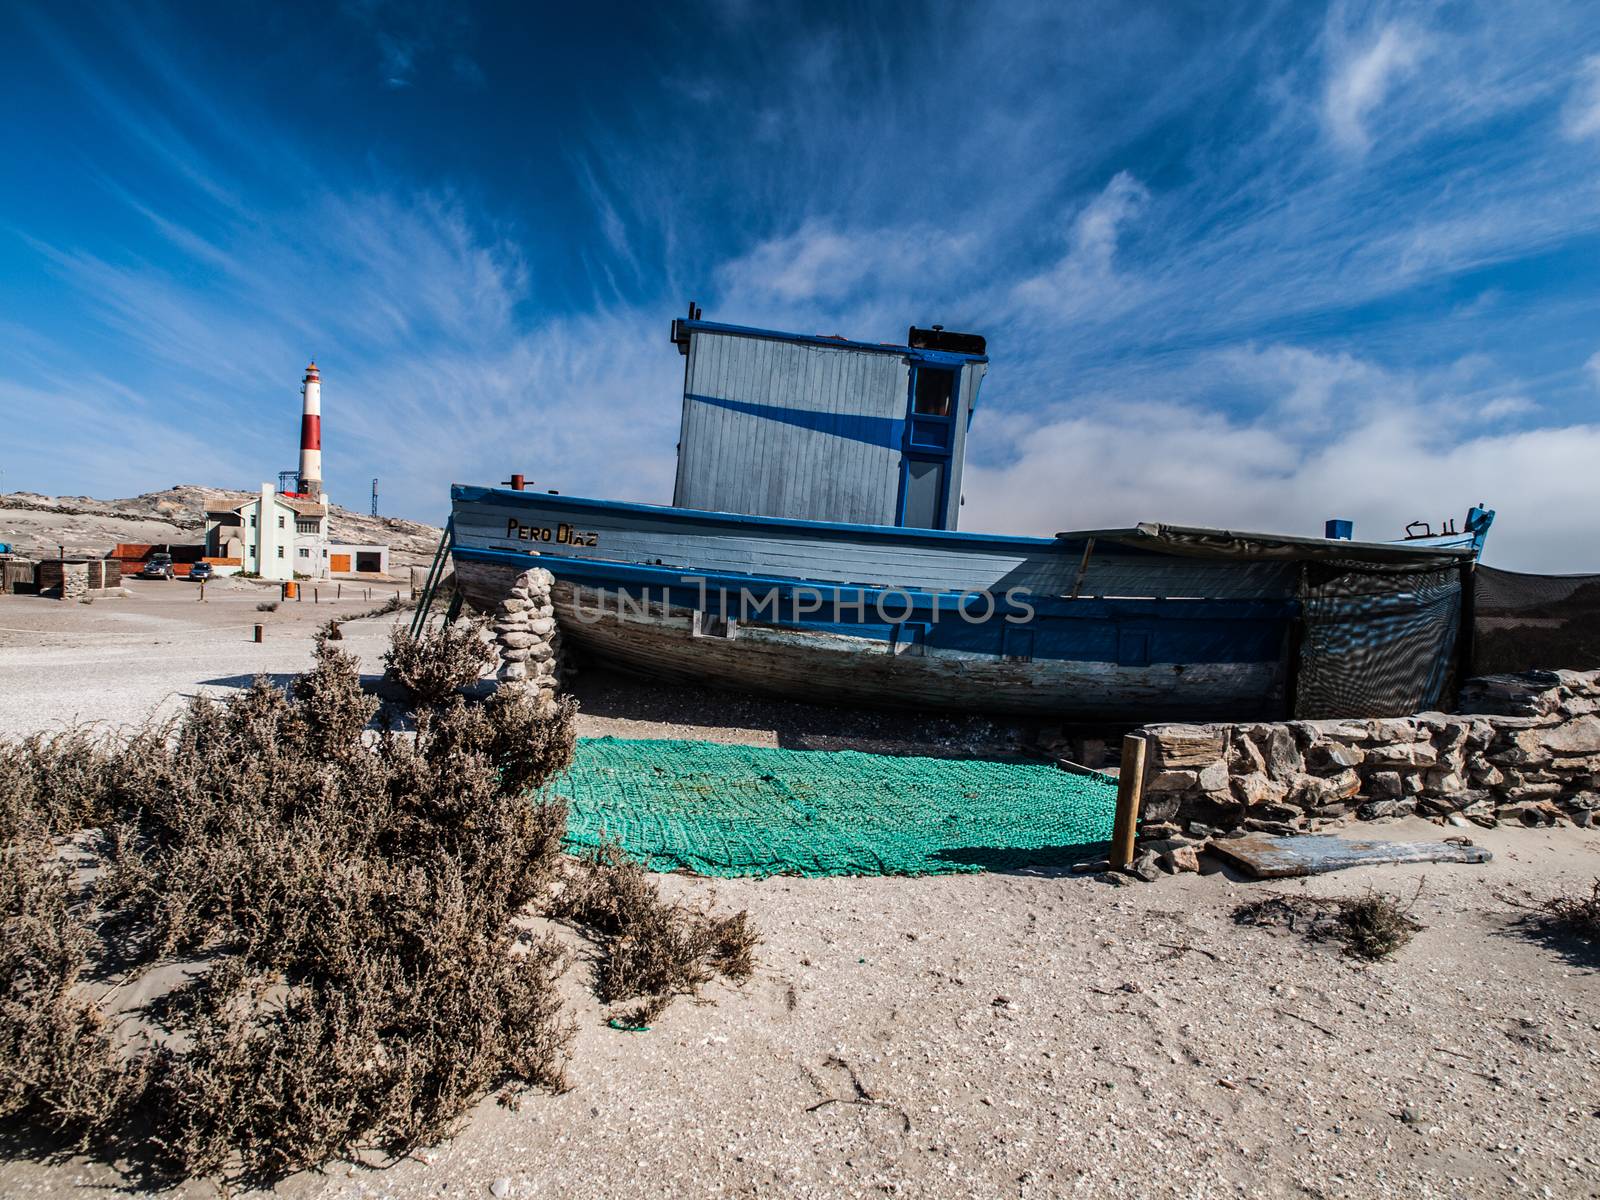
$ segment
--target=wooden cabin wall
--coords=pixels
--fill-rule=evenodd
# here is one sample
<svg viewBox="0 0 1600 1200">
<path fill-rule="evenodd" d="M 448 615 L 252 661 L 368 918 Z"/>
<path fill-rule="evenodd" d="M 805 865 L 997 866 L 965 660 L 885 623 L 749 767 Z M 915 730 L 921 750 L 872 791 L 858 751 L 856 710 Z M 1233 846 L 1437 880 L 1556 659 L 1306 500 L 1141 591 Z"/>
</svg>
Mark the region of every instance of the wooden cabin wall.
<svg viewBox="0 0 1600 1200">
<path fill-rule="evenodd" d="M 674 504 L 679 507 L 801 519 L 891 525 L 897 521 L 900 451 L 898 424 L 906 415 L 910 371 L 904 358 L 885 353 L 745 336 L 696 331 L 690 342 Z M 719 405 L 716 400 L 793 412 L 791 419 L 778 419 Z"/>
</svg>

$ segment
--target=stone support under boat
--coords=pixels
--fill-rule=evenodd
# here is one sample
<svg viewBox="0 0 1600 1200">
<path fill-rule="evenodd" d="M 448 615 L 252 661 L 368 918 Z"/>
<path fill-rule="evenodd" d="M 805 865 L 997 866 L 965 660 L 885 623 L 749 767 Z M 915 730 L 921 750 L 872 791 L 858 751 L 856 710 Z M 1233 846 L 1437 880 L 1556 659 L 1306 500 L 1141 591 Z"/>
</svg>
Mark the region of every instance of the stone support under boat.
<svg viewBox="0 0 1600 1200">
<path fill-rule="evenodd" d="M 496 676 L 499 681 L 520 683 L 548 696 L 556 695 L 561 685 L 561 634 L 555 619 L 551 591 L 554 580 L 550 572 L 542 568 L 532 568 L 515 576 L 508 591 L 492 611 L 492 632 L 501 663 Z"/>
</svg>

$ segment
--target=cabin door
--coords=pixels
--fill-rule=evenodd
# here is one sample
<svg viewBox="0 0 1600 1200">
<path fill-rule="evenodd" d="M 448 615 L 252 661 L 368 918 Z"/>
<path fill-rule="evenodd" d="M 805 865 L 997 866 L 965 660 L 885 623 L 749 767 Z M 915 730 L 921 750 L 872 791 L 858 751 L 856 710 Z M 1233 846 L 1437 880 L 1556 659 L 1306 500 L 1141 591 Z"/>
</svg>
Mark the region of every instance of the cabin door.
<svg viewBox="0 0 1600 1200">
<path fill-rule="evenodd" d="M 911 371 L 906 432 L 902 451 L 899 526 L 911 528 L 943 529 L 947 527 L 947 495 L 955 433 L 955 414 L 958 408 L 958 373 L 952 368 L 918 364 Z"/>
</svg>

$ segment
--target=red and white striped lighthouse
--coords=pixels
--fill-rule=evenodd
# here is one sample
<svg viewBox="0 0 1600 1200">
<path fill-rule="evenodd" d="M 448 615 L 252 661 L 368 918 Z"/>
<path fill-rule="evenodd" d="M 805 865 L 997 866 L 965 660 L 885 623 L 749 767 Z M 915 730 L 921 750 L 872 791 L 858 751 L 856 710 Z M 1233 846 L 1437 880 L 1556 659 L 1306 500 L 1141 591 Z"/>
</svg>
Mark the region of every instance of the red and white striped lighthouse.
<svg viewBox="0 0 1600 1200">
<path fill-rule="evenodd" d="M 320 375 L 313 360 L 307 368 L 302 389 L 304 399 L 300 448 L 299 477 L 299 492 L 313 497 L 320 496 L 322 489 L 321 449 L 320 438 Z"/>
</svg>

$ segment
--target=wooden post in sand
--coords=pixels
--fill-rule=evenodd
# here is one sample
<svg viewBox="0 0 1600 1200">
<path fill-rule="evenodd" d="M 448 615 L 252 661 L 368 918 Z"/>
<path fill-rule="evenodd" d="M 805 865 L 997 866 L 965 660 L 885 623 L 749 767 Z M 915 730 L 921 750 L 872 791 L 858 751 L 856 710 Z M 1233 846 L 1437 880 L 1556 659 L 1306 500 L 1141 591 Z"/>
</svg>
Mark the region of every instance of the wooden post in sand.
<svg viewBox="0 0 1600 1200">
<path fill-rule="evenodd" d="M 1109 862 L 1113 870 L 1126 868 L 1132 863 L 1136 838 L 1138 816 L 1142 795 L 1147 743 L 1143 737 L 1131 734 L 1124 737 L 1118 781 L 1117 803 Z"/>
<path fill-rule="evenodd" d="M 263 642 L 264 626 L 261 624 L 254 624 L 254 640 L 257 644 Z"/>
</svg>

